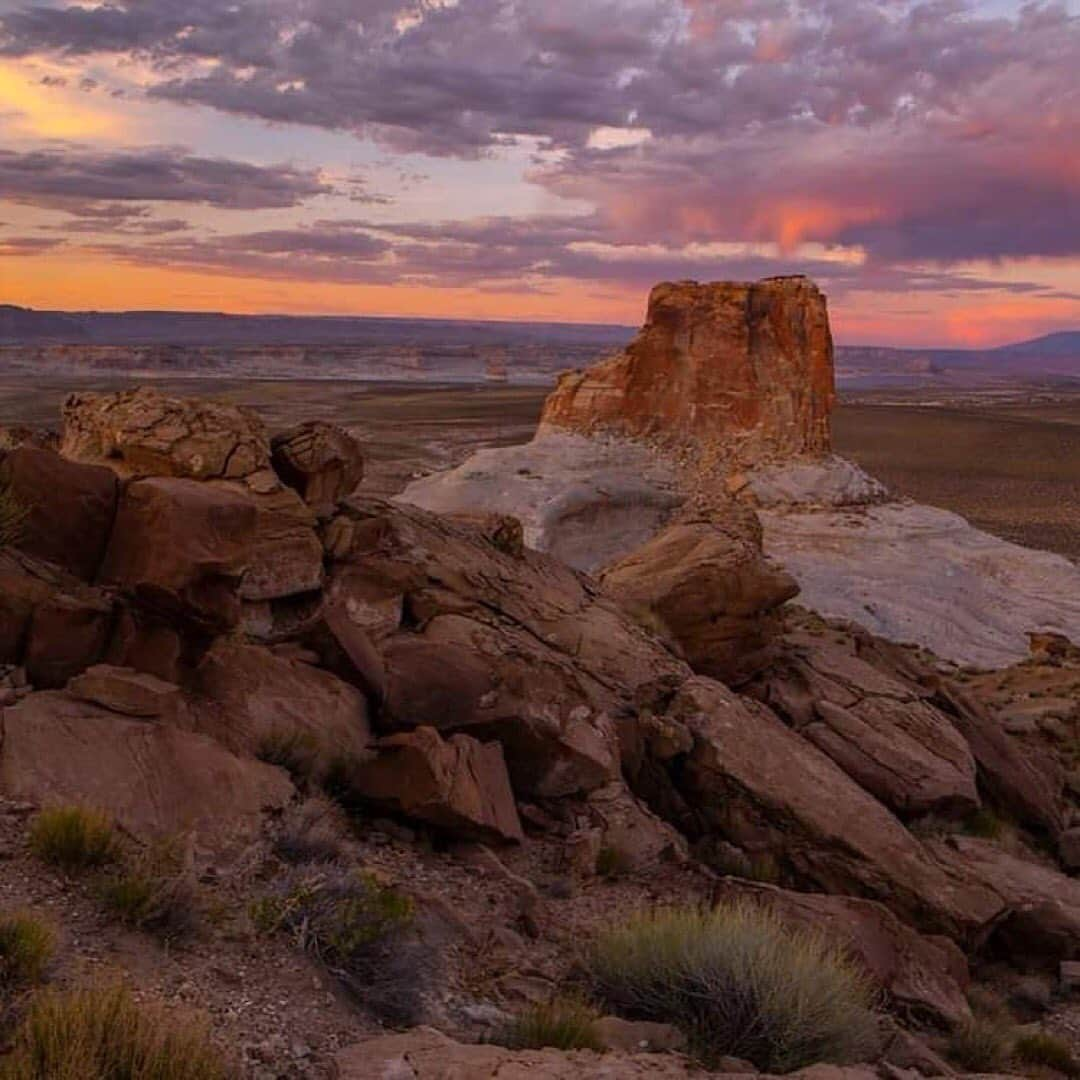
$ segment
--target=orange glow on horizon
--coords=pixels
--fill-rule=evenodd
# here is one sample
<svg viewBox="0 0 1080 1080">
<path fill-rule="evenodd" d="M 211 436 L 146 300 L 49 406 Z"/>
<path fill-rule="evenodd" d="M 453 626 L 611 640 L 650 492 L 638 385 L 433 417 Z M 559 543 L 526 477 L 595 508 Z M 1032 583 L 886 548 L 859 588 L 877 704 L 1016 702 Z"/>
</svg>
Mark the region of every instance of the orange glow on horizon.
<svg viewBox="0 0 1080 1080">
<path fill-rule="evenodd" d="M 553 281 L 547 293 L 459 288 L 273 281 L 150 267 L 130 267 L 98 257 L 51 254 L 47 257 L 19 256 L 0 258 L 0 300 L 37 309 L 84 310 L 127 310 L 140 309 L 222 311 L 243 314 L 355 315 L 606 323 L 639 326 L 644 314 L 648 290 L 630 286 L 591 285 L 577 281 Z M 980 294 L 979 300 L 924 294 L 884 294 L 864 292 L 830 300 L 830 317 L 837 342 L 921 347 L 982 346 L 1012 343 L 1057 329 L 1075 328 L 1078 321 L 1077 303 L 1067 298 L 1017 298 L 1004 292 Z"/>
</svg>

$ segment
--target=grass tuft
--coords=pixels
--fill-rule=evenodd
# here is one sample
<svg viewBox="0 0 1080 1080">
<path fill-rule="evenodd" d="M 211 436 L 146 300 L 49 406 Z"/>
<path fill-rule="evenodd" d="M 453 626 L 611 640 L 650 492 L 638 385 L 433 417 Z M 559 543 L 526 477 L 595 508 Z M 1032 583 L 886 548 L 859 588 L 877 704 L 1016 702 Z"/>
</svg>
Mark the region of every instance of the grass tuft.
<svg viewBox="0 0 1080 1080">
<path fill-rule="evenodd" d="M 255 754 L 263 762 L 283 768 L 298 787 L 305 788 L 315 775 L 320 751 L 318 740 L 309 732 L 294 730 L 273 730 L 262 736 Z"/>
<path fill-rule="evenodd" d="M 719 906 L 711 911 L 669 909 L 643 914 L 601 936 L 592 953 L 592 976 L 598 996 L 616 1012 L 632 1018 L 672 1023 L 685 1032 L 695 1053 L 709 1065 L 725 1055 L 748 1059 L 764 1072 L 787 1072 L 818 1062 L 845 1064 L 868 1059 L 879 1047 L 880 1039 L 872 989 L 864 976 L 841 951 L 814 932 L 787 927 L 772 913 L 758 905 L 742 901 Z"/>
<path fill-rule="evenodd" d="M 624 849 L 611 845 L 606 845 L 600 848 L 596 858 L 595 871 L 598 876 L 610 880 L 614 880 L 627 876 L 633 869 L 633 859 Z"/>
<path fill-rule="evenodd" d="M 966 834 L 975 837 L 992 840 L 1000 839 L 1006 831 L 1006 822 L 991 808 L 983 806 L 971 813 L 964 821 L 963 830 Z"/>
<path fill-rule="evenodd" d="M 40 981 L 52 957 L 55 947 L 55 936 L 49 926 L 30 914 L 18 914 L 0 918 L 0 995 L 10 990 L 23 987 Z"/>
<path fill-rule="evenodd" d="M 1070 1077 L 1080 1076 L 1080 1065 L 1074 1056 L 1068 1043 L 1059 1037 L 1044 1031 L 1038 1031 L 1021 1037 L 1016 1041 L 1013 1051 L 1015 1057 L 1026 1064 L 1046 1066 Z"/>
<path fill-rule="evenodd" d="M 131 927 L 152 931 L 169 940 L 185 936 L 195 929 L 198 919 L 198 901 L 195 887 L 187 870 L 182 851 L 175 842 L 165 842 L 142 850 L 135 857 L 106 877 L 100 887 L 104 904 L 120 921 Z"/>
<path fill-rule="evenodd" d="M 40 993 L 33 1001 L 15 1036 L 11 1054 L 0 1060 L 0 1080 L 238 1080 L 239 1073 L 211 1041 L 206 1025 L 159 1008 L 139 1005 L 123 987 Z"/>
<path fill-rule="evenodd" d="M 510 1025 L 500 1043 L 512 1049 L 535 1049 L 552 1048 L 565 1051 L 579 1049 L 602 1050 L 603 1046 L 596 1031 L 596 1024 L 600 1014 L 590 1004 L 578 998 L 557 998 L 549 1002 L 533 1005 L 521 1012 Z"/>
<path fill-rule="evenodd" d="M 29 838 L 30 848 L 39 858 L 68 872 L 100 867 L 114 861 L 118 854 L 118 846 L 111 818 L 103 812 L 79 806 L 65 806 L 43 810 L 32 823 Z"/>
<path fill-rule="evenodd" d="M 947 1049 L 948 1058 L 966 1070 L 979 1073 L 1003 1072 L 1013 1050 L 1014 1040 L 1011 1025 L 1002 1022 L 1001 1017 L 977 1016 L 971 1020 L 957 1027 L 950 1036 Z"/>
</svg>

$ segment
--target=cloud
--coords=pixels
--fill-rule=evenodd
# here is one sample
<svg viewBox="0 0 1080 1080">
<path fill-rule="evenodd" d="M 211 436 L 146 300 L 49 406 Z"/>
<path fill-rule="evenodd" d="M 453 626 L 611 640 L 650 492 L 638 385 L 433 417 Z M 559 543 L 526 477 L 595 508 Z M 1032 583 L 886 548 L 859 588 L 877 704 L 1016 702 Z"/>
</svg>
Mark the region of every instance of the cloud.
<svg viewBox="0 0 1080 1080">
<path fill-rule="evenodd" d="M 316 172 L 284 164 L 262 166 L 231 160 L 196 156 L 176 147 L 151 147 L 132 150 L 100 150 L 76 145 L 35 150 L 19 151 L 0 148 L 0 199 L 36 206 L 70 208 L 76 213 L 125 216 L 126 211 L 111 204 L 137 201 L 198 204 L 238 210 L 294 207 L 310 197 L 332 191 Z"/>
<path fill-rule="evenodd" d="M 457 281 L 466 261 L 484 279 L 598 276 L 603 281 L 669 268 L 681 276 L 707 269 L 686 251 L 693 243 L 776 244 L 780 255 L 732 255 L 717 267 L 819 264 L 839 283 L 953 281 L 959 289 L 977 288 L 977 278 L 926 271 L 969 260 L 1080 255 L 1080 21 L 1060 2 L 1026 2 L 1010 17 L 985 15 L 968 0 L 550 0 L 234 0 L 114 0 L 108 4 L 22 7 L 0 21 L 0 54 L 137 57 L 149 96 L 250 117 L 355 132 L 396 150 L 473 159 L 522 139 L 539 148 L 532 182 L 594 208 L 581 218 L 495 220 L 344 230 L 319 226 L 287 235 L 305 245 L 299 265 L 322 274 L 355 243 L 361 265 L 341 272 Z M 85 198 L 181 199 L 224 206 L 291 205 L 321 190 L 317 176 L 277 166 L 239 178 L 235 164 L 182 157 L 153 170 L 149 186 L 185 195 L 89 194 L 108 186 L 109 169 L 66 175 L 62 166 L 48 161 L 40 197 L 52 197 L 48 185 Z M 218 239 L 193 240 L 176 255 L 255 267 L 281 257 L 265 233 L 239 250 Z M 857 248 L 866 256 L 858 265 L 804 255 L 805 243 Z M 586 242 L 624 249 L 619 259 L 581 248 Z M 651 245 L 670 253 L 625 257 L 626 250 Z M 0 155 L 0 192 L 9 172 Z M 379 236 L 388 248 L 364 247 Z"/>
</svg>

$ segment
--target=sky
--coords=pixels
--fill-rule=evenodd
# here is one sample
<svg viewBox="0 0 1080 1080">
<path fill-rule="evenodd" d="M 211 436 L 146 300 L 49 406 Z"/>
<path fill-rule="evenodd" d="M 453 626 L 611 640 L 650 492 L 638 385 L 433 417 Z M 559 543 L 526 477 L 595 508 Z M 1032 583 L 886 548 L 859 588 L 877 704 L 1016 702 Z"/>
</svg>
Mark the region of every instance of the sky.
<svg viewBox="0 0 1080 1080">
<path fill-rule="evenodd" d="M 0 302 L 68 310 L 141 308 L 640 323 L 650 285 L 667 279 L 750 280 L 775 274 L 807 273 L 828 293 L 835 336 L 846 344 L 989 346 L 1080 326 L 1080 0 L 115 0 L 92 2 L 0 0 Z"/>
</svg>

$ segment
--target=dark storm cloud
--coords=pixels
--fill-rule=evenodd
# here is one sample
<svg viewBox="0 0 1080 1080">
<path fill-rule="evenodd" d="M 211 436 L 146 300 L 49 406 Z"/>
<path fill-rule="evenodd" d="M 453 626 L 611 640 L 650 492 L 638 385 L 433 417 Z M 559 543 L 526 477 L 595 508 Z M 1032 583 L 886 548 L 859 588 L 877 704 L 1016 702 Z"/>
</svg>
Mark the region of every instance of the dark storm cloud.
<svg viewBox="0 0 1080 1080">
<path fill-rule="evenodd" d="M 124 216 L 124 211 L 108 204 L 138 201 L 202 204 L 238 210 L 293 207 L 306 199 L 332 190 L 315 172 L 288 165 L 259 166 L 232 160 L 194 156 L 179 148 L 153 147 L 131 150 L 98 150 L 87 147 L 63 147 L 19 152 L 0 148 L 0 199 L 42 206 L 63 206 L 68 203 L 83 210 L 100 202 L 99 214 Z"/>
<path fill-rule="evenodd" d="M 346 130 L 376 138 L 393 149 L 472 158 L 524 135 L 556 154 L 539 163 L 533 178 L 557 193 L 585 200 L 596 208 L 595 225 L 609 241 L 672 244 L 695 240 L 776 240 L 789 251 L 804 239 L 862 245 L 871 264 L 1080 253 L 1080 21 L 1057 2 L 1023 3 L 1012 18 L 984 16 L 964 0 L 552 0 L 414 0 L 191 0 L 131 0 L 94 7 L 25 7 L 0 22 L 0 50 L 14 56 L 37 53 L 138 55 L 152 71 L 148 94 L 247 116 Z M 618 147 L 604 129 L 648 131 L 640 145 Z M 481 254 L 491 262 L 511 261 L 502 250 Z"/>
</svg>

